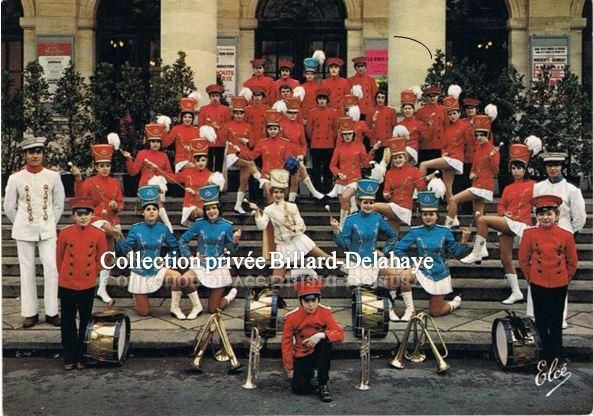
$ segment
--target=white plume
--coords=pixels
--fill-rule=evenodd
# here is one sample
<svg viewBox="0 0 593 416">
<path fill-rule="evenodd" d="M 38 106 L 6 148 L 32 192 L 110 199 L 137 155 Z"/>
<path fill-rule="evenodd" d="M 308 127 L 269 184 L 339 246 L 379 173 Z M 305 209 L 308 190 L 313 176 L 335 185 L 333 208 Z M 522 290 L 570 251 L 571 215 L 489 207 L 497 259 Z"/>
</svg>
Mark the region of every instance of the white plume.
<svg viewBox="0 0 593 416">
<path fill-rule="evenodd" d="M 410 88 L 410 90 L 412 90 L 416 96 L 418 100 L 422 98 L 423 92 L 420 86 L 415 85 Z"/>
<path fill-rule="evenodd" d="M 434 192 L 437 198 L 441 198 L 445 196 L 446 192 L 446 187 L 443 181 L 439 178 L 434 178 L 429 181 L 427 188 L 428 190 Z"/>
<path fill-rule="evenodd" d="M 224 187 L 225 183 L 225 179 L 221 172 L 215 172 L 210 175 L 209 179 L 209 183 L 218 186 L 221 191 Z"/>
<path fill-rule="evenodd" d="M 448 87 L 448 94 L 449 96 L 453 96 L 457 101 L 462 91 L 462 89 L 459 85 L 455 84 L 453 84 Z"/>
<path fill-rule="evenodd" d="M 156 175 L 149 179 L 148 184 L 151 185 L 157 185 L 162 193 L 165 193 L 167 190 L 167 183 L 166 179 L 162 176 L 158 175 Z"/>
<path fill-rule="evenodd" d="M 532 153 L 533 156 L 537 155 L 543 148 L 542 142 L 540 138 L 534 135 L 530 135 L 525 139 L 524 143 Z"/>
<path fill-rule="evenodd" d="M 305 89 L 301 86 L 297 86 L 294 90 L 293 93 L 293 97 L 300 98 L 298 99 L 302 102 L 304 100 L 306 93 Z"/>
<path fill-rule="evenodd" d="M 157 124 L 161 124 L 165 126 L 165 130 L 168 132 L 170 130 L 171 122 L 171 118 L 165 115 L 159 115 L 156 120 Z"/>
<path fill-rule="evenodd" d="M 484 112 L 490 117 L 491 121 L 494 121 L 497 117 L 498 113 L 497 106 L 491 103 L 485 107 Z"/>
<path fill-rule="evenodd" d="M 360 120 L 361 113 L 360 109 L 358 105 L 357 105 L 350 107 L 348 110 L 348 116 L 350 117 L 356 122 Z"/>
<path fill-rule="evenodd" d="M 188 98 L 192 98 L 196 100 L 198 103 L 200 102 L 202 98 L 201 94 L 197 91 L 192 91 L 188 96 Z"/>
<path fill-rule="evenodd" d="M 396 125 L 393 130 L 392 138 L 393 137 L 404 137 L 409 138 L 409 134 L 410 134 L 407 128 L 403 125 Z"/>
<path fill-rule="evenodd" d="M 287 112 L 287 107 L 285 102 L 281 100 L 278 100 L 273 104 L 272 109 L 277 111 L 283 113 L 283 114 Z"/>
<path fill-rule="evenodd" d="M 363 98 L 363 92 L 362 87 L 358 84 L 352 86 L 351 93 L 359 99 Z"/>
<path fill-rule="evenodd" d="M 200 137 L 206 138 L 210 143 L 214 143 L 217 139 L 217 135 L 215 130 L 212 126 L 204 125 L 200 127 L 199 131 Z"/>
<path fill-rule="evenodd" d="M 108 144 L 109 144 L 113 147 L 116 152 L 120 149 L 121 143 L 120 139 L 117 133 L 112 133 L 107 134 L 107 138 Z"/>
<path fill-rule="evenodd" d="M 253 94 L 252 90 L 247 87 L 243 87 L 240 91 L 239 96 L 243 96 L 247 101 L 251 101 Z"/>
<path fill-rule="evenodd" d="M 318 61 L 319 62 L 319 66 L 322 66 L 324 63 L 326 59 L 326 56 L 323 50 L 317 50 L 313 52 L 312 58 Z"/>
<path fill-rule="evenodd" d="M 374 166 L 371 171 L 370 178 L 375 180 L 381 183 L 384 181 L 384 177 L 386 173 L 386 167 L 384 163 L 384 162 L 377 163 L 375 162 L 371 162 L 375 165 Z"/>
</svg>

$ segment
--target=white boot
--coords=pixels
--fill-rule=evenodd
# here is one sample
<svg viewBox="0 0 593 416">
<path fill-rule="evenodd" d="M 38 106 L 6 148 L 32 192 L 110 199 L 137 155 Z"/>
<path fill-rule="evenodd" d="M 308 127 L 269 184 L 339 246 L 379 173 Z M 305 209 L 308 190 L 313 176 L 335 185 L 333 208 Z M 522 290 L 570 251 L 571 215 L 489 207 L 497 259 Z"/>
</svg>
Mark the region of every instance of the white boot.
<svg viewBox="0 0 593 416">
<path fill-rule="evenodd" d="M 310 177 L 306 177 L 303 181 L 303 182 L 306 186 L 310 192 L 313 197 L 317 199 L 321 199 L 324 198 L 324 194 L 318 191 L 314 186 L 312 182 Z"/>
<path fill-rule="evenodd" d="M 246 212 L 242 207 L 243 201 L 245 197 L 245 193 L 238 190 L 236 198 L 236 203 L 233 210 L 240 214 L 246 214 Z"/>
<path fill-rule="evenodd" d="M 176 317 L 177 319 L 181 320 L 185 320 L 186 318 L 185 314 L 182 312 L 179 306 L 180 300 L 182 295 L 182 291 L 171 291 L 171 304 L 170 311 L 171 315 Z"/>
<path fill-rule="evenodd" d="M 451 308 L 451 312 L 456 309 L 459 308 L 462 301 L 461 297 L 459 296 L 455 296 L 453 300 L 448 302 Z"/>
<path fill-rule="evenodd" d="M 453 220 L 453 227 L 457 227 L 461 224 L 460 223 L 457 216 L 455 216 L 455 218 Z"/>
<path fill-rule="evenodd" d="M 295 202 L 297 197 L 297 193 L 295 192 L 289 192 L 288 202 L 290 202 L 294 203 Z"/>
<path fill-rule="evenodd" d="M 229 304 L 234 300 L 237 294 L 237 289 L 232 287 L 228 294 L 224 296 L 224 299 L 226 299 L 228 303 Z"/>
<path fill-rule="evenodd" d="M 358 208 L 356 202 L 356 197 L 354 196 L 353 195 L 350 199 L 350 213 L 354 213 L 358 212 Z"/>
<path fill-rule="evenodd" d="M 506 274 L 505 277 L 508 283 L 508 284 L 512 291 L 510 296 L 506 299 L 501 302 L 508 305 L 509 305 L 519 301 L 522 301 L 524 297 L 523 296 L 520 289 L 517 276 L 516 274 Z"/>
<path fill-rule="evenodd" d="M 336 198 L 338 195 L 336 190 L 336 186 L 335 184 L 331 191 L 326 195 L 331 198 Z"/>
<path fill-rule="evenodd" d="M 173 233 L 173 228 L 168 216 L 168 215 L 164 207 L 160 207 L 162 208 L 159 208 L 159 216 L 161 219 L 164 225 L 166 225 L 170 232 Z"/>
<path fill-rule="evenodd" d="M 565 299 L 565 305 L 564 309 L 563 318 L 562 329 L 564 329 L 568 328 L 567 317 L 568 302 L 567 301 L 568 293 Z"/>
<path fill-rule="evenodd" d="M 189 298 L 193 306 L 192 309 L 189 314 L 188 314 L 186 319 L 191 320 L 196 319 L 203 310 L 203 307 L 200 301 L 197 290 L 193 292 L 188 294 L 188 298 Z"/>
<path fill-rule="evenodd" d="M 401 293 L 406 307 L 404 315 L 401 317 L 401 321 L 403 321 L 408 322 L 414 315 L 415 310 L 414 305 L 413 297 L 412 295 L 412 291 L 408 291 L 410 292 L 403 292 Z"/>
<path fill-rule="evenodd" d="M 340 229 L 342 229 L 344 225 L 344 223 L 346 219 L 349 214 L 349 211 L 347 210 L 340 210 L 340 220 L 339 225 Z"/>
<path fill-rule="evenodd" d="M 99 274 L 99 284 L 97 292 L 97 296 L 99 296 L 104 303 L 109 304 L 113 302 L 113 300 L 108 294 L 106 289 L 108 282 L 110 274 L 110 270 L 101 270 Z"/>
<path fill-rule="evenodd" d="M 477 233 L 475 240 L 472 251 L 469 255 L 459 260 L 463 263 L 469 264 L 479 262 L 481 262 L 483 258 L 488 257 L 489 253 L 488 252 L 486 242 L 487 244 L 486 238 L 478 234 Z"/>
<path fill-rule="evenodd" d="M 259 171 L 255 173 L 251 176 L 259 182 L 259 188 L 262 189 L 263 189 L 265 183 L 262 179 L 261 173 Z"/>
<path fill-rule="evenodd" d="M 393 304 L 389 312 L 390 321 L 392 321 L 396 322 L 400 320 L 400 319 L 395 312 L 395 307 Z"/>
<path fill-rule="evenodd" d="M 530 285 L 528 285 L 527 300 L 526 313 L 526 317 L 533 318 L 534 318 L 533 303 Z"/>
<path fill-rule="evenodd" d="M 448 216 L 446 216 L 445 222 L 444 226 L 447 228 L 451 229 L 454 223 L 454 219 Z"/>
</svg>

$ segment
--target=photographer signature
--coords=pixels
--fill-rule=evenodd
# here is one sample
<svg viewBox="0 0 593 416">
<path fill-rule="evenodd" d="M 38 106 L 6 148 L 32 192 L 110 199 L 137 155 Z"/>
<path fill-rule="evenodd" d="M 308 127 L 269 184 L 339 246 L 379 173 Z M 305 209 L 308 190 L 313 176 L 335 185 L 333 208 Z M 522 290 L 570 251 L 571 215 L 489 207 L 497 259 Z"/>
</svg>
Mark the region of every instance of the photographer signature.
<svg viewBox="0 0 593 416">
<path fill-rule="evenodd" d="M 562 379 L 559 384 L 552 388 L 545 396 L 548 397 L 571 377 L 572 373 L 569 371 L 567 369 L 566 363 L 565 362 L 559 370 L 558 367 L 558 360 L 557 358 L 552 361 L 548 369 L 546 366 L 546 361 L 540 361 L 537 366 L 538 372 L 535 377 L 535 383 L 537 386 L 541 386 L 545 383 L 554 381 L 560 379 Z"/>
</svg>

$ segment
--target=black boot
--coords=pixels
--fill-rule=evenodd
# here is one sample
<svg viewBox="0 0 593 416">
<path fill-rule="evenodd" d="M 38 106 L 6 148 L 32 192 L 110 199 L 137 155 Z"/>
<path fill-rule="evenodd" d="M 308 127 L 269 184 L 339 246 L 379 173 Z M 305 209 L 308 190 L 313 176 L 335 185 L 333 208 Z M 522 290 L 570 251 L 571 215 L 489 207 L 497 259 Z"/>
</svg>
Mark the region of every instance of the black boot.
<svg viewBox="0 0 593 416">
<path fill-rule="evenodd" d="M 331 402 L 333 399 L 331 393 L 327 384 L 326 384 L 319 386 L 319 396 L 322 402 Z"/>
</svg>

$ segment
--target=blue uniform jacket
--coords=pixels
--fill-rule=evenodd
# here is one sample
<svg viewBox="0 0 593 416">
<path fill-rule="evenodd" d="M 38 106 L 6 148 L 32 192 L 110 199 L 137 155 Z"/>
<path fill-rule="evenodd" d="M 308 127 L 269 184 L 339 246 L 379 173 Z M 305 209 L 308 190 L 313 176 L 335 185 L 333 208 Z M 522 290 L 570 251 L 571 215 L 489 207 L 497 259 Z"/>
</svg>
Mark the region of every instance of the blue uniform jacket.
<svg viewBox="0 0 593 416">
<path fill-rule="evenodd" d="M 225 251 L 229 251 L 231 254 L 235 252 L 238 246 L 233 244 L 232 238 L 234 232 L 232 223 L 222 218 L 218 218 L 214 223 L 206 219 L 200 219 L 195 221 L 190 228 L 180 237 L 179 242 L 181 254 L 186 257 L 192 256 L 189 246 L 189 242 L 193 239 L 197 237 L 198 243 L 198 252 L 200 256 L 217 258 L 225 256 Z"/>
<path fill-rule="evenodd" d="M 463 257 L 468 253 L 470 249 L 467 244 L 462 244 L 456 241 L 450 229 L 443 226 L 437 225 L 430 227 L 424 225 L 422 226 L 412 227 L 408 233 L 396 244 L 394 250 L 395 254 L 402 259 L 409 256 L 408 251 L 413 245 L 417 245 L 418 257 L 433 257 L 433 266 L 430 270 L 420 266 L 420 269 L 425 276 L 435 281 L 439 281 L 450 275 L 450 271 L 446 262 L 447 258 L 454 258 L 459 259 Z"/>
<path fill-rule="evenodd" d="M 393 250 L 397 240 L 397 234 L 391 227 L 387 221 L 381 214 L 374 213 L 366 214 L 361 210 L 356 213 L 351 215 L 346 218 L 343 229 L 339 233 L 334 236 L 334 240 L 337 245 L 346 251 L 355 252 L 359 254 L 362 258 L 372 258 L 373 254 L 376 249 L 379 232 L 388 237 L 383 252 L 387 253 Z"/>
</svg>

